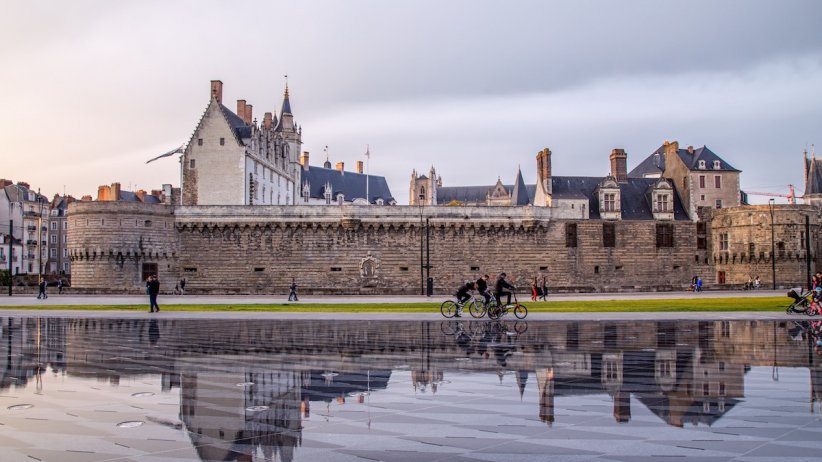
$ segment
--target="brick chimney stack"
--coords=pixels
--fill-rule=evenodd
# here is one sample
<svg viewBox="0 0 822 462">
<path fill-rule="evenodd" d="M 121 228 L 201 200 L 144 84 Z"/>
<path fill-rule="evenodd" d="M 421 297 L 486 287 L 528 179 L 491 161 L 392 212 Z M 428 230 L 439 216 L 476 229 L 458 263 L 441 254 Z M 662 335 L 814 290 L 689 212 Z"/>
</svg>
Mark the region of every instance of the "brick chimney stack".
<svg viewBox="0 0 822 462">
<path fill-rule="evenodd" d="M 552 194 L 551 169 L 551 149 L 545 148 L 537 154 L 536 158 L 537 160 L 537 168 L 538 180 L 542 186 L 543 190 L 548 194 Z"/>
<path fill-rule="evenodd" d="M 308 169 L 309 165 L 309 152 L 307 151 L 303 151 L 300 158 L 300 163 L 304 169 Z"/>
<path fill-rule="evenodd" d="M 356 172 L 360 174 L 362 174 L 364 171 L 364 165 L 363 161 L 358 161 L 360 160 L 356 161 Z"/>
<path fill-rule="evenodd" d="M 112 184 L 111 188 L 111 192 L 112 200 L 116 201 L 120 200 L 121 184 L 118 182 Z"/>
<path fill-rule="evenodd" d="M 344 172 L 344 162 L 337 162 L 336 165 L 336 170 L 342 172 Z"/>
<path fill-rule="evenodd" d="M 247 101 L 243 99 L 241 100 L 237 100 L 237 109 L 236 113 L 239 117 L 245 121 L 246 102 Z"/>
<path fill-rule="evenodd" d="M 253 120 L 253 116 L 252 111 L 253 107 L 250 103 L 245 106 L 245 112 L 244 119 L 246 123 L 246 124 L 250 125 L 251 124 Z"/>
<path fill-rule="evenodd" d="M 147 194 L 146 191 L 141 189 L 142 190 L 139 190 L 135 191 L 135 195 L 138 197 L 141 202 L 145 202 L 145 198 Z"/>
<path fill-rule="evenodd" d="M 223 83 L 219 80 L 212 80 L 210 85 L 211 89 L 211 96 L 217 100 L 221 105 L 222 101 Z"/>
<path fill-rule="evenodd" d="M 272 127 L 272 113 L 267 111 L 264 115 L 263 124 L 266 129 L 271 129 Z"/>
<path fill-rule="evenodd" d="M 89 202 L 93 200 L 91 195 L 84 195 L 81 197 L 81 201 L 84 202 Z"/>
<path fill-rule="evenodd" d="M 0 188 L 5 188 L 6 186 L 10 186 L 14 184 L 15 183 L 11 180 L 8 180 L 4 178 L 2 179 L 0 179 Z"/>
<path fill-rule="evenodd" d="M 627 182 L 627 155 L 623 149 L 615 148 L 610 155 L 611 173 L 610 173 L 618 182 L 623 183 Z"/>
</svg>

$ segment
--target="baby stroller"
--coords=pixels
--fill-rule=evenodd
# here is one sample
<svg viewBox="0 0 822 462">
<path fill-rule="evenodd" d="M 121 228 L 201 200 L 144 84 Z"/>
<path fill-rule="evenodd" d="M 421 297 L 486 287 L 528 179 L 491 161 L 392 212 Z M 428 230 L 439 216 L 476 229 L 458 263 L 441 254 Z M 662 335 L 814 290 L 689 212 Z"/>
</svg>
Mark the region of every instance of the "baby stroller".
<svg viewBox="0 0 822 462">
<path fill-rule="evenodd" d="M 787 292 L 787 296 L 793 300 L 793 301 L 786 310 L 787 315 L 795 313 L 802 314 L 808 314 L 812 301 L 813 291 L 803 291 L 802 288 L 793 288 Z M 812 310 L 816 315 L 816 310 Z"/>
</svg>

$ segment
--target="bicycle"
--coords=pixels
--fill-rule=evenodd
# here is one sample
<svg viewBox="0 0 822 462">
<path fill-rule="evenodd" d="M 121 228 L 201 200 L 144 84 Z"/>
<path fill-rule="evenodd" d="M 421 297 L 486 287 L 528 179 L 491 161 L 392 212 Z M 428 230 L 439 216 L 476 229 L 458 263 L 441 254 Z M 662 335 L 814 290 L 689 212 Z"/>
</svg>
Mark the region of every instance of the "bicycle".
<svg viewBox="0 0 822 462">
<path fill-rule="evenodd" d="M 523 319 L 527 316 L 528 312 L 526 306 L 518 302 L 515 291 L 512 291 L 513 304 L 498 306 L 494 309 L 489 309 L 487 313 L 489 318 L 493 320 L 499 319 L 509 311 L 513 311 L 516 318 Z"/>
<path fill-rule="evenodd" d="M 465 304 L 456 302 L 453 300 L 447 300 L 441 304 L 440 310 L 442 315 L 446 318 L 450 318 L 455 316 L 459 312 L 461 312 Z"/>
<path fill-rule="evenodd" d="M 471 315 L 475 318 L 482 318 L 486 314 L 488 310 L 496 307 L 497 305 L 495 297 L 491 296 L 488 303 L 486 304 L 483 297 L 474 297 L 468 307 Z"/>
</svg>

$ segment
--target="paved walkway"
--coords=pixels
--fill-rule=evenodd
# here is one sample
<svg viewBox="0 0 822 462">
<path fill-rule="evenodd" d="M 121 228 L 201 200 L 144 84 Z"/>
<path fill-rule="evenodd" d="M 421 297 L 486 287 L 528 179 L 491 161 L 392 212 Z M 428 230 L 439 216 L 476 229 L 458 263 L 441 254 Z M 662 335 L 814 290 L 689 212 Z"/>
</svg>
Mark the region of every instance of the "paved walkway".
<svg viewBox="0 0 822 462">
<path fill-rule="evenodd" d="M 589 294 L 558 294 L 549 296 L 548 301 L 635 300 L 746 297 L 762 297 L 785 296 L 785 290 L 772 291 L 768 290 L 748 291 L 712 291 L 695 294 L 690 292 L 595 293 Z M 137 295 L 63 295 L 51 294 L 47 300 L 38 300 L 35 295 L 0 295 L 0 309 L 5 306 L 72 305 L 139 305 L 148 303 L 147 296 Z M 216 304 L 237 305 L 260 304 L 288 304 L 287 295 L 189 295 L 183 296 L 161 295 L 159 299 L 161 305 Z M 328 304 L 353 303 L 369 303 L 378 304 L 439 302 L 446 299 L 449 295 L 435 295 L 431 297 L 419 296 L 368 296 L 348 295 L 346 296 L 303 296 L 297 304 L 323 303 Z M 530 296 L 520 296 L 520 301 L 526 303 L 530 302 Z"/>
<path fill-rule="evenodd" d="M 437 302 L 446 297 L 441 295 L 432 297 L 410 296 L 306 296 L 293 304 L 295 312 L 182 312 L 164 311 L 153 314 L 142 311 L 129 311 L 113 309 L 109 311 L 65 310 L 46 310 L 40 311 L 8 309 L 3 307 L 55 305 L 141 305 L 147 303 L 147 297 L 123 295 L 110 296 L 94 295 L 53 295 L 45 300 L 38 300 L 34 295 L 16 295 L 11 297 L 0 297 L 0 316 L 25 317 L 74 317 L 125 318 L 144 319 L 149 316 L 161 319 L 262 319 L 375 320 L 410 320 L 443 321 L 443 317 L 437 312 L 425 313 L 333 313 L 299 312 L 299 305 L 311 303 L 372 303 L 377 304 Z M 676 320 L 774 320 L 809 319 L 803 315 L 787 315 L 780 310 L 772 312 L 670 312 L 648 313 L 539 313 L 533 312 L 528 315 L 527 321 L 576 320 Z M 778 296 L 784 296 L 784 291 L 763 291 L 754 292 L 740 291 L 713 291 L 696 294 L 685 292 L 650 293 L 564 294 L 553 295 L 548 299 L 570 301 L 670 299 L 746 297 L 754 298 Z M 161 296 L 160 305 L 213 304 L 241 305 L 254 304 L 286 304 L 287 296 Z M 466 314 L 461 321 L 473 321 L 472 317 Z M 507 320 L 516 320 L 511 316 L 507 316 Z"/>
</svg>

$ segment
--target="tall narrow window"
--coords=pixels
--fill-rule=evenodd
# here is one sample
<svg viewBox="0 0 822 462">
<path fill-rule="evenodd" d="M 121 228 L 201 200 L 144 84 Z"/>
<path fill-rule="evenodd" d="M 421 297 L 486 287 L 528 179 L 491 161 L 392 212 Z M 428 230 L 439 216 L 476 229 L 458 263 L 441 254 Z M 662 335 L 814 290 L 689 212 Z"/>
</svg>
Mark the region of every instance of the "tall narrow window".
<svg viewBox="0 0 822 462">
<path fill-rule="evenodd" d="M 614 223 L 603 223 L 603 247 L 610 248 L 616 247 L 616 232 Z"/>
<path fill-rule="evenodd" d="M 667 223 L 661 223 L 656 225 L 656 247 L 661 248 L 669 248 L 674 246 L 673 241 L 673 224 Z"/>
<path fill-rule="evenodd" d="M 220 138 L 219 140 L 219 144 L 222 146 L 225 145 L 225 138 Z"/>
<path fill-rule="evenodd" d="M 713 178 L 715 178 L 715 188 L 720 189 L 721 187 L 721 176 L 717 175 Z"/>
<path fill-rule="evenodd" d="M 721 233 L 719 236 L 719 250 L 722 251 L 727 251 L 729 250 L 729 246 L 728 233 Z"/>
<path fill-rule="evenodd" d="M 699 178 L 699 186 L 702 190 L 703 189 L 706 187 L 706 179 L 705 175 L 700 175 Z"/>
<path fill-rule="evenodd" d="M 669 195 L 665 194 L 658 194 L 656 204 L 656 212 L 669 212 L 668 199 Z"/>
<path fill-rule="evenodd" d="M 577 232 L 577 223 L 567 223 L 565 227 L 565 236 L 566 240 L 565 245 L 569 248 L 576 248 L 578 244 L 577 243 L 578 239 Z"/>
</svg>

